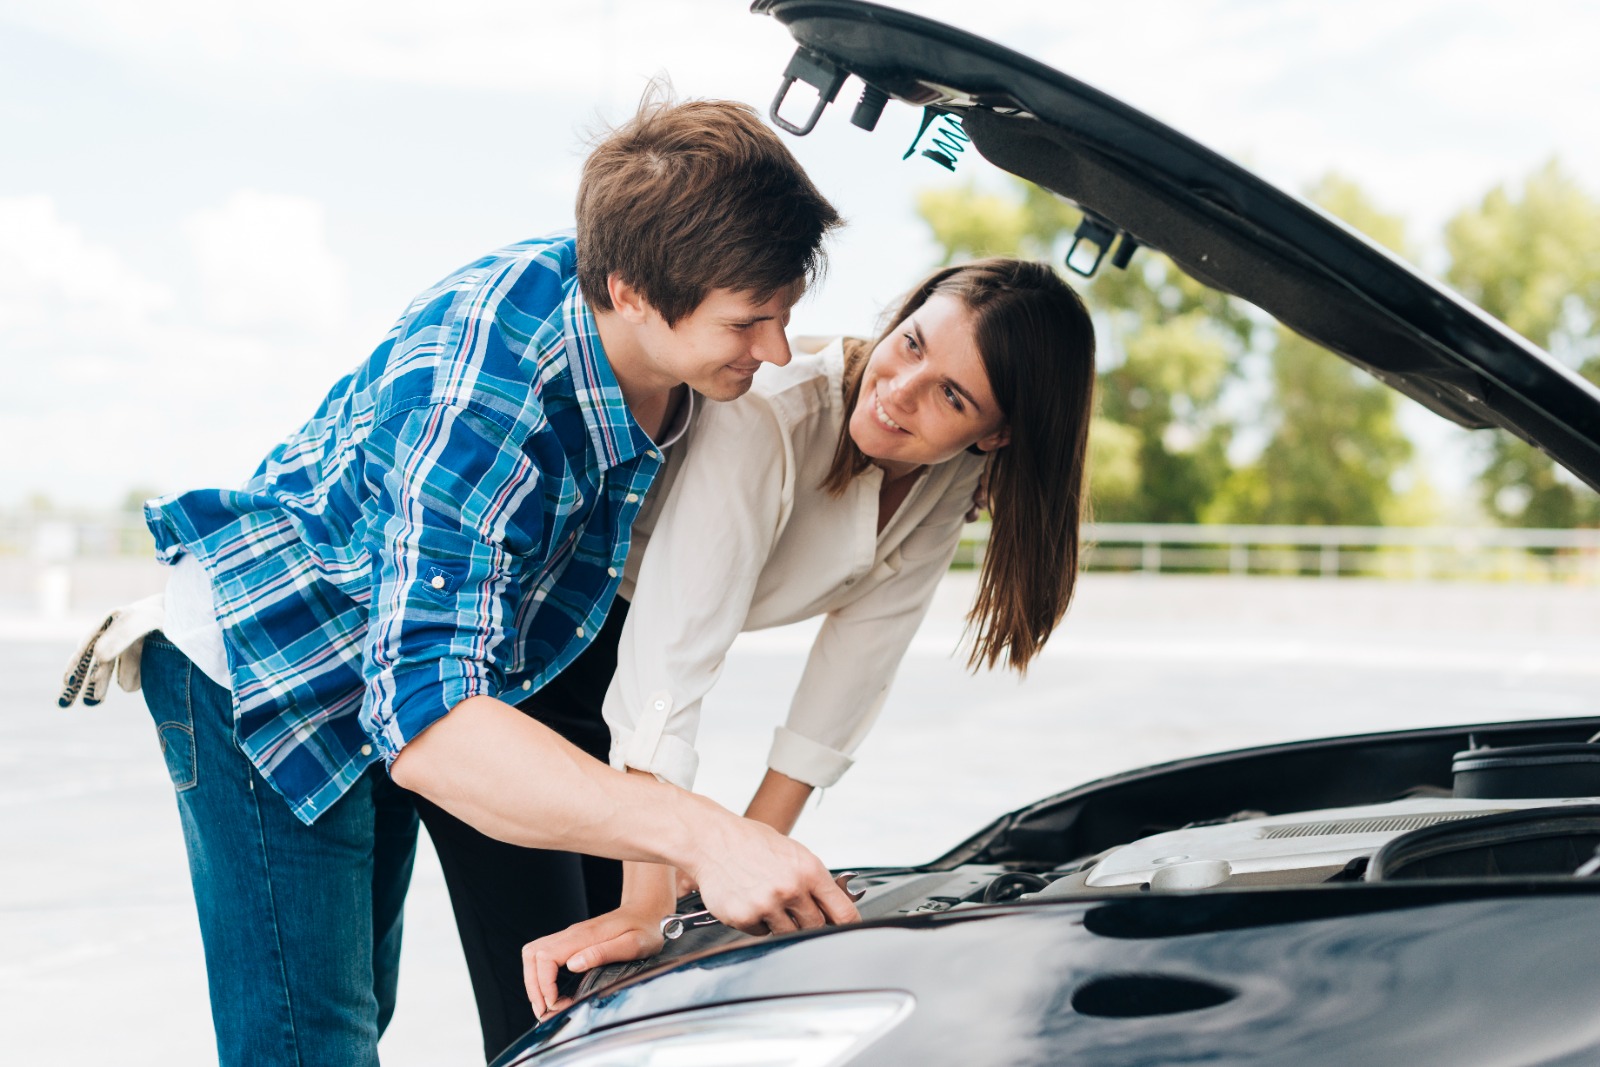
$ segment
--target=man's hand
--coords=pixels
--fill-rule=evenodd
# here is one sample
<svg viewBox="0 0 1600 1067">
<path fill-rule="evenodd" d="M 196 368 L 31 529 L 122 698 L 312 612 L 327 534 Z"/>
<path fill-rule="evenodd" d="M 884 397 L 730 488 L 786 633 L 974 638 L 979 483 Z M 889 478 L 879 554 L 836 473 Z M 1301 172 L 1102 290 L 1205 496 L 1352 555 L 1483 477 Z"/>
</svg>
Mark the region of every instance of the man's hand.
<svg viewBox="0 0 1600 1067">
<path fill-rule="evenodd" d="M 704 857 L 692 875 L 680 875 L 668 868 L 650 865 L 644 876 L 634 864 L 627 865 L 622 907 L 526 945 L 523 950 L 524 981 L 533 1011 L 540 1018 L 568 1007 L 571 1001 L 558 995 L 557 978 L 561 965 L 578 974 L 611 963 L 645 958 L 662 950 L 661 920 L 670 912 L 672 898 L 663 896 L 659 887 L 636 892 L 646 876 L 670 886 L 675 877 L 696 879 L 703 903 L 716 919 L 749 934 L 779 933 L 859 920 L 859 912 L 818 859 L 802 846 L 761 823 L 735 816 L 705 801 L 698 853 Z"/>
<path fill-rule="evenodd" d="M 621 773 L 589 757 L 538 722 L 495 699 L 469 697 L 406 744 L 390 768 L 391 777 L 491 837 L 525 847 L 554 849 L 677 867 L 696 881 L 707 909 L 721 921 L 751 934 L 776 933 L 858 920 L 856 908 L 815 855 L 768 826 L 735 815 L 713 801 L 643 775 Z"/>
<path fill-rule="evenodd" d="M 858 921 L 860 915 L 846 893 L 836 885 L 823 863 L 800 844 L 761 823 L 728 815 L 703 823 L 702 843 L 694 862 L 684 868 L 699 887 L 703 904 L 720 921 L 750 934 L 779 933 Z"/>
<path fill-rule="evenodd" d="M 562 931 L 524 945 L 522 953 L 526 989 L 534 1014 L 541 1019 L 570 1005 L 572 999 L 559 997 L 556 982 L 559 968 L 564 965 L 572 972 L 579 973 L 612 963 L 645 958 L 660 951 L 664 943 L 659 924 L 667 913 L 655 907 L 625 904 L 620 908 L 573 925 Z"/>
</svg>

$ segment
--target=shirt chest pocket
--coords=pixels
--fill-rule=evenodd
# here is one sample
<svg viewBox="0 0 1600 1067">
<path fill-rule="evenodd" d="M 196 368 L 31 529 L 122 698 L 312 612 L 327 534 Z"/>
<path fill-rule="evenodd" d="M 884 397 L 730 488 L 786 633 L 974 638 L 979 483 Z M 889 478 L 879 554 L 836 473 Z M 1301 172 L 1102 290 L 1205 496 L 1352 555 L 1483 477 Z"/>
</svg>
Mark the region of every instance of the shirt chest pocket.
<svg viewBox="0 0 1600 1067">
<path fill-rule="evenodd" d="M 465 579 L 466 567 L 462 564 L 445 561 L 432 562 L 424 561 L 421 566 L 420 573 L 421 583 L 425 588 L 442 597 L 452 596 L 457 593 Z"/>
</svg>

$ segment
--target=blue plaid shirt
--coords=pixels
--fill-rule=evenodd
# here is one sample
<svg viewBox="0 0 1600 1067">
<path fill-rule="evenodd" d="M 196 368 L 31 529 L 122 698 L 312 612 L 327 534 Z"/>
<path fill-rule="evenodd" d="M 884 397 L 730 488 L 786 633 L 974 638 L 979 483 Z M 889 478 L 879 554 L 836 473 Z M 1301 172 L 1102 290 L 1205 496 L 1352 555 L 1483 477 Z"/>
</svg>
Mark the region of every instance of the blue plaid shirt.
<svg viewBox="0 0 1600 1067">
<path fill-rule="evenodd" d="M 598 630 L 614 597 L 638 506 L 660 466 L 659 452 L 628 412 L 575 279 L 575 240 L 569 236 L 513 244 L 460 270 L 417 298 L 371 356 L 333 387 L 311 420 L 276 447 L 240 491 L 198 490 L 150 501 L 145 513 L 163 563 L 192 552 L 208 573 L 230 664 L 236 736 L 245 753 L 307 824 L 329 807 L 380 757 L 391 761 L 408 741 L 468 696 L 520 696 L 543 685 L 579 654 Z"/>
</svg>

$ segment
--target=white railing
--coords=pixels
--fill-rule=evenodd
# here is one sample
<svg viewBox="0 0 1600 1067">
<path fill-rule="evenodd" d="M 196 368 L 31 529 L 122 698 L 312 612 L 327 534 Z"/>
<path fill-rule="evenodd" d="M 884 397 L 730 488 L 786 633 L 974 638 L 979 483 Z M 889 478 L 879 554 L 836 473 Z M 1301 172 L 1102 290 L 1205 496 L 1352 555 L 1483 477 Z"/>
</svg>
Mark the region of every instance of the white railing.
<svg viewBox="0 0 1600 1067">
<path fill-rule="evenodd" d="M 1362 576 L 1425 580 L 1558 581 L 1600 584 L 1600 530 L 1490 528 L 1091 523 L 1084 526 L 1085 569 L 1151 573 L 1223 573 L 1237 575 L 1291 575 L 1330 578 Z M 988 523 L 967 526 L 957 565 L 980 565 L 987 545 Z"/>
<path fill-rule="evenodd" d="M 1326 577 L 1367 576 L 1422 579 L 1558 580 L 1600 583 L 1600 530 L 1489 528 L 1091 523 L 1084 528 L 1087 569 L 1157 573 L 1279 574 Z M 43 567 L 79 560 L 148 559 L 154 546 L 138 513 L 40 513 L 0 511 L 0 557 Z M 967 526 L 956 565 L 972 566 L 982 562 L 989 526 L 982 522 Z"/>
</svg>

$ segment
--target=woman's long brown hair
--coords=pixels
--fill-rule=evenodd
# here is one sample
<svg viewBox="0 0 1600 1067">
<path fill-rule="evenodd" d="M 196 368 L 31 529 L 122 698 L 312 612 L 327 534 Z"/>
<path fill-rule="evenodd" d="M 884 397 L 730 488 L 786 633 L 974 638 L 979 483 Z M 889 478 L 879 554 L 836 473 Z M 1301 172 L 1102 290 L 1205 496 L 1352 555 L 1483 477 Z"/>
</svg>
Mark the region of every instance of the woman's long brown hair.
<svg viewBox="0 0 1600 1067">
<path fill-rule="evenodd" d="M 1069 608 L 1077 577 L 1088 436 L 1095 379 L 1093 326 L 1081 299 L 1047 264 L 998 257 L 939 270 L 911 290 L 878 341 L 888 336 L 937 292 L 959 298 L 973 314 L 974 335 L 991 387 L 1010 430 L 1010 443 L 988 454 L 987 480 L 992 522 L 977 597 L 966 621 L 974 639 L 968 667 L 993 667 L 1003 659 L 1011 668 L 1023 673 Z M 837 496 L 872 463 L 849 436 L 847 417 L 822 488 Z M 846 411 L 853 411 L 859 398 L 863 370 L 875 342 L 847 339 L 844 384 Z"/>
</svg>

